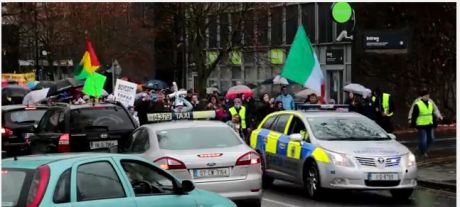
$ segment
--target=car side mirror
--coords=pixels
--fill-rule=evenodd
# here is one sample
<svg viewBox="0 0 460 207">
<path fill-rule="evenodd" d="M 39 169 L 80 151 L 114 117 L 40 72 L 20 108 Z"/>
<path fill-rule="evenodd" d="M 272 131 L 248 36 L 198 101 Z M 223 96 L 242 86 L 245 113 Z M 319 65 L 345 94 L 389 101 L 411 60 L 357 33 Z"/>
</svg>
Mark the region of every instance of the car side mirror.
<svg viewBox="0 0 460 207">
<path fill-rule="evenodd" d="M 391 139 L 396 140 L 396 135 L 392 134 L 394 133 L 389 133 L 388 135 Z"/>
<path fill-rule="evenodd" d="M 291 141 L 297 141 L 299 142 L 303 140 L 303 138 L 301 134 L 297 133 L 293 134 L 292 133 L 289 137 Z"/>
<path fill-rule="evenodd" d="M 179 189 L 179 192 L 184 194 L 192 191 L 195 189 L 194 183 L 192 181 L 188 180 L 183 180 L 178 189 Z"/>
</svg>

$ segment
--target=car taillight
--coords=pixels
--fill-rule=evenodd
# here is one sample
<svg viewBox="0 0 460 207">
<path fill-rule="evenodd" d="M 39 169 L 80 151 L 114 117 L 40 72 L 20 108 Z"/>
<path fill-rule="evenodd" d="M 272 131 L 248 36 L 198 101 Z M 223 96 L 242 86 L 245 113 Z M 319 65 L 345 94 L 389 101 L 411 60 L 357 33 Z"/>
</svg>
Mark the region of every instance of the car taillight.
<svg viewBox="0 0 460 207">
<path fill-rule="evenodd" d="M 186 168 L 185 164 L 181 161 L 178 160 L 174 158 L 168 157 L 163 157 L 153 161 L 161 167 L 159 168 L 165 169 L 163 170 L 181 169 L 186 169 Z"/>
<path fill-rule="evenodd" d="M 38 168 L 36 173 L 35 174 L 28 194 L 27 201 L 27 207 L 37 207 L 39 206 L 46 191 L 50 175 L 50 171 L 49 166 L 45 165 Z"/>
<path fill-rule="evenodd" d="M 13 131 L 11 129 L 7 128 L 1 128 L 1 132 L 2 136 L 9 136 L 13 135 Z"/>
<path fill-rule="evenodd" d="M 64 133 L 66 134 L 62 134 L 59 138 L 58 147 L 58 152 L 70 152 L 70 135 L 68 133 Z"/>
<path fill-rule="evenodd" d="M 237 159 L 236 164 L 237 165 L 250 165 L 262 163 L 261 162 L 260 156 L 257 153 L 253 152 L 248 152 Z"/>
</svg>

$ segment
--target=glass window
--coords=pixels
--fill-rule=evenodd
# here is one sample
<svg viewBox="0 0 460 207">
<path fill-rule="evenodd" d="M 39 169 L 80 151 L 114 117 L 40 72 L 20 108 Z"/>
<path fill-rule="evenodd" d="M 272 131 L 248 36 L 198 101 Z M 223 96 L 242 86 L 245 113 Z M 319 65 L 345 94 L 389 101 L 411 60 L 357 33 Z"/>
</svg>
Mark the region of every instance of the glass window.
<svg viewBox="0 0 460 207">
<path fill-rule="evenodd" d="M 307 4 L 302 4 L 302 23 L 311 42 L 315 42 L 315 7 L 314 3 L 305 3 Z"/>
<path fill-rule="evenodd" d="M 98 126 L 96 127 L 107 127 L 107 130 L 131 130 L 135 128 L 135 127 L 128 114 L 121 106 L 117 106 L 115 107 L 96 107 L 80 109 L 76 109 L 71 111 L 70 128 L 72 132 L 79 132 L 87 130 L 90 127 Z"/>
<path fill-rule="evenodd" d="M 236 66 L 232 67 L 232 79 L 241 79 L 242 71 L 240 66 Z"/>
<path fill-rule="evenodd" d="M 147 130 L 146 128 L 138 130 L 138 132 L 134 134 L 134 141 L 132 145 L 131 152 L 138 153 L 142 153 L 148 150 L 150 146 L 149 139 L 149 134 Z"/>
<path fill-rule="evenodd" d="M 135 192 L 136 196 L 146 196 L 154 194 L 173 193 L 174 191 L 174 181 L 163 174 L 153 167 L 148 165 L 148 164 L 137 161 L 122 160 L 121 163 L 124 170 L 127 175 L 132 186 Z M 151 187 L 139 186 L 143 184 L 149 184 Z"/>
<path fill-rule="evenodd" d="M 275 120 L 276 120 L 276 116 L 272 116 L 268 118 L 263 125 L 262 128 L 267 129 L 271 129 L 271 127 Z"/>
<path fill-rule="evenodd" d="M 319 40 L 321 43 L 326 42 L 332 42 L 332 19 L 330 13 L 330 8 L 332 4 L 333 3 L 318 3 L 319 7 L 319 19 L 318 24 L 319 22 Z"/>
<path fill-rule="evenodd" d="M 288 134 L 298 134 L 302 131 L 306 132 L 306 128 L 304 123 L 303 123 L 301 119 L 295 116 L 294 116 L 292 120 L 290 125 Z"/>
<path fill-rule="evenodd" d="M 25 207 L 25 201 L 22 201 L 26 195 L 23 191 L 23 189 L 27 189 L 30 187 L 30 183 L 26 185 L 24 185 L 28 174 L 26 170 L 8 169 L 2 169 L 2 179 L 1 177 L 2 183 L 2 206 L 20 206 L 19 203 L 24 202 Z M 33 175 L 32 173 L 29 173 L 29 177 Z"/>
<path fill-rule="evenodd" d="M 257 38 L 257 44 L 259 45 L 266 46 L 268 43 L 268 34 L 267 36 L 268 30 L 268 15 L 266 14 L 256 15 L 257 21 L 257 27 L 255 33 L 255 34 Z"/>
<path fill-rule="evenodd" d="M 64 123 L 64 113 L 61 114 L 61 111 L 56 109 L 51 109 L 44 114 L 43 117 L 40 122 L 39 126 L 40 132 L 56 132 L 54 133 L 62 132 L 63 127 Z"/>
<path fill-rule="evenodd" d="M 237 30 L 237 34 L 233 37 L 232 42 L 235 45 L 240 45 L 242 40 L 242 35 L 241 28 L 237 28 L 239 25 L 240 16 L 239 13 L 233 13 L 234 14 L 231 14 L 232 25 L 231 23 L 232 33 Z"/>
<path fill-rule="evenodd" d="M 253 46 L 255 42 L 254 37 L 254 13 L 253 11 L 249 11 L 245 14 L 244 23 L 244 45 L 247 46 Z"/>
<path fill-rule="evenodd" d="M 251 66 L 245 66 L 245 80 L 256 81 L 257 79 L 257 68 L 253 67 L 255 66 L 249 65 Z"/>
<path fill-rule="evenodd" d="M 72 170 L 68 169 L 62 173 L 57 183 L 54 193 L 53 199 L 54 203 L 66 203 L 70 202 L 70 179 L 71 171 Z"/>
<path fill-rule="evenodd" d="M 387 135 L 384 130 L 379 127 L 376 123 L 367 118 L 363 117 L 317 117 L 315 118 L 309 118 L 308 121 L 311 127 L 312 131 L 314 135 L 317 139 L 334 140 L 348 140 L 352 141 L 367 140 L 386 140 L 390 139 Z"/>
<path fill-rule="evenodd" d="M 217 16 L 213 15 L 212 15 L 208 17 L 209 24 L 208 28 L 209 38 L 209 48 L 216 48 L 217 46 L 217 20 L 216 22 Z"/>
<path fill-rule="evenodd" d="M 244 64 L 253 64 L 254 62 L 254 54 L 255 52 L 251 50 L 246 50 L 244 51 L 243 52 L 243 56 Z"/>
<path fill-rule="evenodd" d="M 9 113 L 10 121 L 14 123 L 15 124 L 32 123 L 40 121 L 41 117 L 42 118 L 46 111 L 46 109 L 41 109 L 39 110 L 29 110 L 13 111 Z"/>
<path fill-rule="evenodd" d="M 298 7 L 297 5 L 294 5 L 286 7 L 286 43 L 288 44 L 292 44 L 293 41 L 298 27 Z"/>
<path fill-rule="evenodd" d="M 280 46 L 282 43 L 283 26 L 282 19 L 282 11 L 281 7 L 271 8 L 271 45 L 276 46 Z"/>
<path fill-rule="evenodd" d="M 193 128 L 182 128 L 163 130 L 157 131 L 157 136 L 160 149 L 175 150 L 203 149 L 212 148 L 223 148 L 230 147 L 242 144 L 239 138 L 230 127 L 197 127 Z M 218 134 L 220 136 L 215 136 Z"/>
<path fill-rule="evenodd" d="M 220 69 L 221 79 L 226 80 L 232 79 L 231 78 L 231 69 L 227 67 L 221 67 Z"/>
<path fill-rule="evenodd" d="M 120 198 L 125 197 L 125 193 L 119 178 L 116 173 L 114 169 L 110 163 L 105 161 L 100 162 L 96 162 L 82 165 L 78 167 L 77 174 L 77 200 L 80 201 L 96 200 L 101 199 Z"/>
<path fill-rule="evenodd" d="M 219 16 L 220 20 L 220 47 L 222 48 L 227 45 L 227 43 L 229 39 L 230 32 L 229 31 L 229 19 L 228 14 L 223 14 Z"/>
<path fill-rule="evenodd" d="M 288 120 L 291 115 L 280 115 L 278 119 L 277 120 L 277 121 L 273 127 L 272 125 L 272 128 L 273 130 L 281 133 L 284 134 L 284 131 Z"/>
</svg>

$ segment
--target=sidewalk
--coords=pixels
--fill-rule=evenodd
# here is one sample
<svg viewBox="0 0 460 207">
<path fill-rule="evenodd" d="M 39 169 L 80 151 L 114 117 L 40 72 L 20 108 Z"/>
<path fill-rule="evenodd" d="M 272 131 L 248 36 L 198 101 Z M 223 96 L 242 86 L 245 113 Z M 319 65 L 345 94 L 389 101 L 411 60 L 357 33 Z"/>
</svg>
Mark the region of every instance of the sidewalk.
<svg viewBox="0 0 460 207">
<path fill-rule="evenodd" d="M 425 187 L 444 190 L 456 193 L 456 155 L 451 156 L 422 160 L 419 162 L 417 162 L 418 172 L 418 185 Z"/>
</svg>

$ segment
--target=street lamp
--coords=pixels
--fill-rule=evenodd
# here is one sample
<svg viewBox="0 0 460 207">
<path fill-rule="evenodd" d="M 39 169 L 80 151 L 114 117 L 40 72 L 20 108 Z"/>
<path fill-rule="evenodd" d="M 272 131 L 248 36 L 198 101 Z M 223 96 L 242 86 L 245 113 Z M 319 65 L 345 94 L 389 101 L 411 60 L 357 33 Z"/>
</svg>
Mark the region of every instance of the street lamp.
<svg viewBox="0 0 460 207">
<path fill-rule="evenodd" d="M 42 53 L 42 58 L 41 65 L 39 73 L 39 80 L 43 80 L 44 63 L 44 59 L 46 59 L 46 57 L 48 54 L 49 53 L 45 50 L 42 50 L 41 55 Z"/>
</svg>

